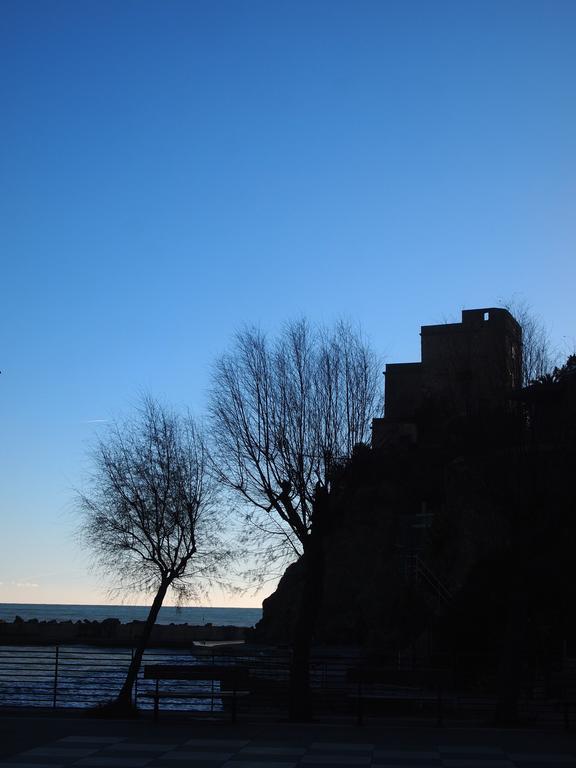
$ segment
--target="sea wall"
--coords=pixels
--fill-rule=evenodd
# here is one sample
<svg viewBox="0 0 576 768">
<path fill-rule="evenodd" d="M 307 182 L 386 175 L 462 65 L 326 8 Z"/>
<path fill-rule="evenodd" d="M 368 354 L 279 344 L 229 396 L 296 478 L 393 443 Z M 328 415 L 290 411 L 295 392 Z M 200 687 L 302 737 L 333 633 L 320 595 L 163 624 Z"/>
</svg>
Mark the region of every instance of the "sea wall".
<svg viewBox="0 0 576 768">
<path fill-rule="evenodd" d="M 132 646 L 138 642 L 144 627 L 144 622 L 140 621 L 122 623 L 117 619 L 108 619 L 101 621 L 40 621 L 33 619 L 26 621 L 17 616 L 13 623 L 0 621 L 0 644 L 75 644 Z M 153 629 L 149 645 L 172 647 L 189 645 L 196 641 L 243 641 L 248 631 L 245 627 L 205 625 L 199 626 L 184 624 L 170 624 L 168 625 L 156 625 Z"/>
</svg>

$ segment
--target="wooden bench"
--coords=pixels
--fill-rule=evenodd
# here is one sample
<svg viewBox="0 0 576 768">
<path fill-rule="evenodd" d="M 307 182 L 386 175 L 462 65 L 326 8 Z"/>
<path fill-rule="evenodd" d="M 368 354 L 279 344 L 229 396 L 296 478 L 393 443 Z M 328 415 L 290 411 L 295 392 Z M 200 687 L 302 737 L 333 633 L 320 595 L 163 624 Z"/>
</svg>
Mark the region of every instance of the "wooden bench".
<svg viewBox="0 0 576 768">
<path fill-rule="evenodd" d="M 446 670 L 430 669 L 410 670 L 362 665 L 347 669 L 347 681 L 356 685 L 356 691 L 353 695 L 357 704 L 357 724 L 362 725 L 364 721 L 366 703 L 371 701 L 400 705 L 406 703 L 422 705 L 432 703 L 435 709 L 438 727 L 443 725 L 444 711 L 444 692 L 448 677 Z"/>
<path fill-rule="evenodd" d="M 145 665 L 143 678 L 156 681 L 155 691 L 142 694 L 154 700 L 154 719 L 158 720 L 160 699 L 179 699 L 183 698 L 198 699 L 216 699 L 229 700 L 231 704 L 231 718 L 234 723 L 237 715 L 237 698 L 249 695 L 248 684 L 249 675 L 246 667 L 235 665 Z M 197 685 L 178 690 L 168 690 L 160 685 L 160 681 L 185 681 L 210 683 L 209 689 L 205 686 L 201 687 Z M 216 682 L 220 683 L 219 688 L 214 687 Z"/>
</svg>

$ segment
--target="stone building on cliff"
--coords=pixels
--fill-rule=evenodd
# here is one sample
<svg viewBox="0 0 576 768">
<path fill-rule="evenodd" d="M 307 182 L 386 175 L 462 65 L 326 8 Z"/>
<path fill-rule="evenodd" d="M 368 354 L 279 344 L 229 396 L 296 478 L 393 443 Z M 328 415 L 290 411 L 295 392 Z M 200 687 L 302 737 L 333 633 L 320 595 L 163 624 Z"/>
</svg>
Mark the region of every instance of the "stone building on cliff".
<svg viewBox="0 0 576 768">
<path fill-rule="evenodd" d="M 444 418 L 474 416 L 502 407 L 521 383 L 522 357 L 522 332 L 518 323 L 506 309 L 497 308 L 463 310 L 461 323 L 421 326 L 421 362 L 387 364 L 385 372 L 385 416 L 373 420 L 373 446 L 377 448 L 401 440 L 416 441 L 419 436 L 418 422 L 426 412 L 434 411 L 442 414 Z"/>
<path fill-rule="evenodd" d="M 360 447 L 337 471 L 330 493 L 333 523 L 325 540 L 325 574 L 322 606 L 315 629 L 318 644 L 358 644 L 391 660 L 410 654 L 449 657 L 462 674 L 476 679 L 493 677 L 498 665 L 511 668 L 516 664 L 547 670 L 562 657 L 562 642 L 576 646 L 576 615 L 564 609 L 576 601 L 576 588 L 570 575 L 576 543 L 576 512 L 572 470 L 576 461 L 576 358 L 546 380 L 522 389 L 522 332 L 508 310 L 489 308 L 462 311 L 462 322 L 421 327 L 421 362 L 386 365 L 384 418 L 374 419 L 372 445 Z M 289 567 L 276 592 L 266 601 L 256 638 L 264 642 L 289 642 L 301 584 L 299 561 Z M 514 638 L 503 652 L 503 638 Z M 465 668 L 469 658 L 475 658 L 473 668 Z"/>
</svg>

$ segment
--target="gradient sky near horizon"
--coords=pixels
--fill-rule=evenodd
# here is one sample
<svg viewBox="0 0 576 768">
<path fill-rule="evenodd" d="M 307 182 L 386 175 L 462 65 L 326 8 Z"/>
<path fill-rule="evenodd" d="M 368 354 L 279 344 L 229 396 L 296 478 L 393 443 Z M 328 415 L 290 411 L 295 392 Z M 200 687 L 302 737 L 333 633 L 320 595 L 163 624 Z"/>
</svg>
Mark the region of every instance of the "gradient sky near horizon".
<svg viewBox="0 0 576 768">
<path fill-rule="evenodd" d="M 105 596 L 74 540 L 73 488 L 83 485 L 90 442 L 109 420 L 129 411 L 142 391 L 203 415 L 212 360 L 226 349 L 236 328 L 251 322 L 273 332 L 286 320 L 303 315 L 323 324 L 343 316 L 359 323 L 377 351 L 388 361 L 419 360 L 419 325 L 458 319 L 461 308 L 496 306 L 512 299 L 527 301 L 547 325 L 560 355 L 574 350 L 576 335 L 576 4 L 571 0 L 416 1 L 406 0 L 122 0 L 3 0 L 0 12 L 0 602 L 103 603 Z M 213 595 L 213 604 L 257 605 L 260 598 Z"/>
</svg>

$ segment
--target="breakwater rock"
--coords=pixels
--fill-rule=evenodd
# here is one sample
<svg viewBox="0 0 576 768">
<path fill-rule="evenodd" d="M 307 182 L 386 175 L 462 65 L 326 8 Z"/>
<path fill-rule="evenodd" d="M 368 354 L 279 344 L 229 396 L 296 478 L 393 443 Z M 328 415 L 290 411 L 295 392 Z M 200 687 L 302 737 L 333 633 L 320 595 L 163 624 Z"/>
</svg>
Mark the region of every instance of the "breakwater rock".
<svg viewBox="0 0 576 768">
<path fill-rule="evenodd" d="M 134 621 L 122 624 L 118 619 L 106 619 L 102 621 L 40 621 L 33 619 L 26 621 L 18 617 L 12 622 L 0 622 L 0 644 L 75 644 L 133 646 L 141 637 L 144 626 L 144 621 Z M 244 641 L 248 630 L 245 627 L 206 625 L 198 626 L 183 624 L 158 625 L 154 626 L 149 646 L 175 647 L 191 645 L 195 641 L 211 642 Z"/>
</svg>

